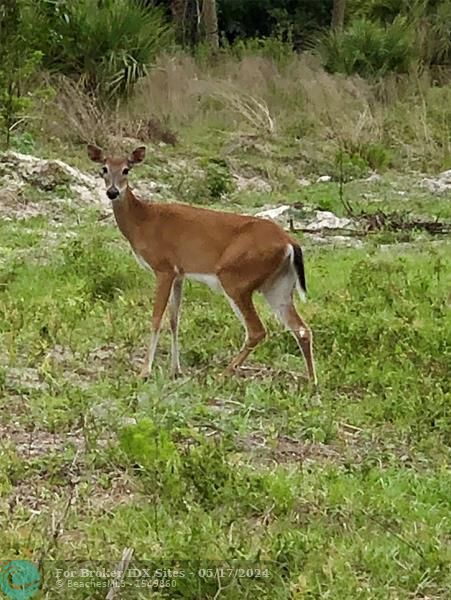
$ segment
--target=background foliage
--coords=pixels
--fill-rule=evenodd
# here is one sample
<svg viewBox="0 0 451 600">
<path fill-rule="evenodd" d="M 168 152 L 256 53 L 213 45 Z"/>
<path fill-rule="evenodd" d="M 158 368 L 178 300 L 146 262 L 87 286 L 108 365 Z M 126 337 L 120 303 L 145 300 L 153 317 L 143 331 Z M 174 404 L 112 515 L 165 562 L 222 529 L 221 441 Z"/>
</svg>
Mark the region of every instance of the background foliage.
<svg viewBox="0 0 451 600">
<path fill-rule="evenodd" d="M 92 559 L 94 566 L 114 567 L 125 548 L 134 548 L 136 561 L 159 561 L 154 567 L 194 567 L 174 588 L 136 589 L 127 598 L 304 600 L 421 600 L 448 600 L 451 586 L 450 510 L 450 251 L 445 237 L 451 215 L 450 174 L 432 175 L 451 168 L 450 3 L 444 0 L 216 0 L 218 24 L 209 0 L 1 0 L 0 5 L 0 140 L 20 152 L 0 152 L 0 482 L 1 556 L 27 558 L 44 565 L 44 596 L 54 598 L 50 569 L 69 557 Z M 129 152 L 132 145 L 147 145 L 147 160 L 129 179 L 142 198 L 184 202 L 252 215 L 269 206 L 288 205 L 295 235 L 305 250 L 310 296 L 301 313 L 313 328 L 320 387 L 307 387 L 295 343 L 256 296 L 269 336 L 249 361 L 255 367 L 234 377 L 224 377 L 221 371 L 244 340 L 241 326 L 224 298 L 197 284 L 185 283 L 180 335 L 184 377 L 173 382 L 169 377 L 170 333 L 163 330 L 152 380 L 143 382 L 135 376 L 144 357 L 155 280 L 135 263 L 104 199 L 99 170 L 86 157 L 85 142 L 95 142 L 112 151 Z M 272 579 L 198 577 L 192 561 L 205 568 L 224 560 L 230 568 L 236 560 L 269 565 Z M 353 219 L 350 235 L 309 234 L 299 230 L 320 209 Z M 72 599 L 105 600 L 106 588 L 76 588 L 66 595 Z"/>
</svg>

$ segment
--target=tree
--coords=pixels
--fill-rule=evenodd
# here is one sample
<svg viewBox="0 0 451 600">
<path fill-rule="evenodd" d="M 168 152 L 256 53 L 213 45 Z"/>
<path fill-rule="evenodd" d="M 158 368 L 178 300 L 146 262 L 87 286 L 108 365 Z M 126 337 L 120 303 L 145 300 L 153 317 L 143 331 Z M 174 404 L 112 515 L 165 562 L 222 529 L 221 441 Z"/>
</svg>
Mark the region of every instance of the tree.
<svg viewBox="0 0 451 600">
<path fill-rule="evenodd" d="M 334 0 L 332 13 L 331 26 L 332 30 L 336 31 L 340 31 L 343 29 L 345 14 L 346 4 L 346 0 Z"/>
<path fill-rule="evenodd" d="M 218 22 L 216 4 L 216 0 L 203 0 L 202 14 L 205 31 L 206 40 L 208 44 L 212 50 L 217 50 L 219 47 Z"/>
<path fill-rule="evenodd" d="M 218 22 L 216 0 L 170 0 L 170 9 L 174 23 L 180 39 L 184 45 L 189 45 L 197 43 L 202 40 L 206 41 L 213 51 L 219 48 Z"/>
<path fill-rule="evenodd" d="M 25 87 L 35 73 L 42 58 L 42 53 L 31 48 L 23 22 L 22 14 L 26 3 L 15 0 L 3 0 L 0 4 L 0 131 L 6 147 L 10 146 L 12 132 L 26 117 L 27 111 L 30 107 L 33 95 L 32 93 L 26 94 Z"/>
</svg>

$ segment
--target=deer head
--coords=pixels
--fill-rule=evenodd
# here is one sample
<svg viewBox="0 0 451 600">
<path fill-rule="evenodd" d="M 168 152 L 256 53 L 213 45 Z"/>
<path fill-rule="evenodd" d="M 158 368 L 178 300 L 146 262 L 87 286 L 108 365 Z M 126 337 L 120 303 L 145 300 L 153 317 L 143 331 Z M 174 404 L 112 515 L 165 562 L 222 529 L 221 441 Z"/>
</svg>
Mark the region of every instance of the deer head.
<svg viewBox="0 0 451 600">
<path fill-rule="evenodd" d="M 143 146 L 137 148 L 126 157 L 105 156 L 103 150 L 95 145 L 89 144 L 87 148 L 88 155 L 91 160 L 102 165 L 101 175 L 105 182 L 106 188 L 106 193 L 109 199 L 113 200 L 120 199 L 128 187 L 127 177 L 130 170 L 133 166 L 142 162 L 145 158 L 146 148 Z"/>
</svg>

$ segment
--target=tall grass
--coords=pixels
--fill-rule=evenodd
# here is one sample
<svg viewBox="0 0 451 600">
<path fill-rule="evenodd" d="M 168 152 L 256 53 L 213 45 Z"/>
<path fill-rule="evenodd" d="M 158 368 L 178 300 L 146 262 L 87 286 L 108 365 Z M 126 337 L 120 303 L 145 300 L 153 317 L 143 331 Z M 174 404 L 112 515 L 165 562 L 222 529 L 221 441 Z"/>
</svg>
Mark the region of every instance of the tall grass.
<svg viewBox="0 0 451 600">
<path fill-rule="evenodd" d="M 417 169 L 448 168 L 450 159 L 449 135 L 451 130 L 451 86 L 435 87 L 428 71 L 397 76 L 390 75 L 371 82 L 357 76 L 326 73 L 314 56 L 293 54 L 287 65 L 279 65 L 269 58 L 247 55 L 240 59 L 227 55 L 212 64 L 199 63 L 191 56 L 181 53 L 177 55 L 162 55 L 156 61 L 155 66 L 139 83 L 130 97 L 117 107 L 100 109 L 93 96 L 87 96 L 81 87 L 67 81 L 56 83 L 57 92 L 53 101 L 42 107 L 41 113 L 44 135 L 75 142 L 96 138 L 103 142 L 106 136 L 134 135 L 142 123 L 153 118 L 165 124 L 187 142 L 203 145 L 208 152 L 219 144 L 233 142 L 232 147 L 245 149 L 247 139 L 261 140 L 260 150 L 272 156 L 283 148 L 314 171 L 334 162 L 338 150 L 366 158 L 381 155 L 381 164 L 387 164 L 387 154 L 393 164 L 412 167 Z"/>
</svg>

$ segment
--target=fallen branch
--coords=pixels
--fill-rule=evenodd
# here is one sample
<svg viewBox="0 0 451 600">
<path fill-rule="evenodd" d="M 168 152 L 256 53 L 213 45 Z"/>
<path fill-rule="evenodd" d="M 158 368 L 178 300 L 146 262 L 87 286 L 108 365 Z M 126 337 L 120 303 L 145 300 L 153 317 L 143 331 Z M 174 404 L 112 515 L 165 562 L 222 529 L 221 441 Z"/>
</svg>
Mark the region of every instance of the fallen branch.
<svg viewBox="0 0 451 600">
<path fill-rule="evenodd" d="M 410 216 L 398 212 L 386 213 L 379 211 L 378 212 L 369 214 L 360 214 L 359 219 L 366 232 L 386 230 L 393 231 L 405 231 L 420 230 L 425 231 L 431 234 L 447 234 L 451 233 L 451 224 L 437 221 L 439 220 L 428 220 L 417 218 L 410 218 Z"/>
</svg>

